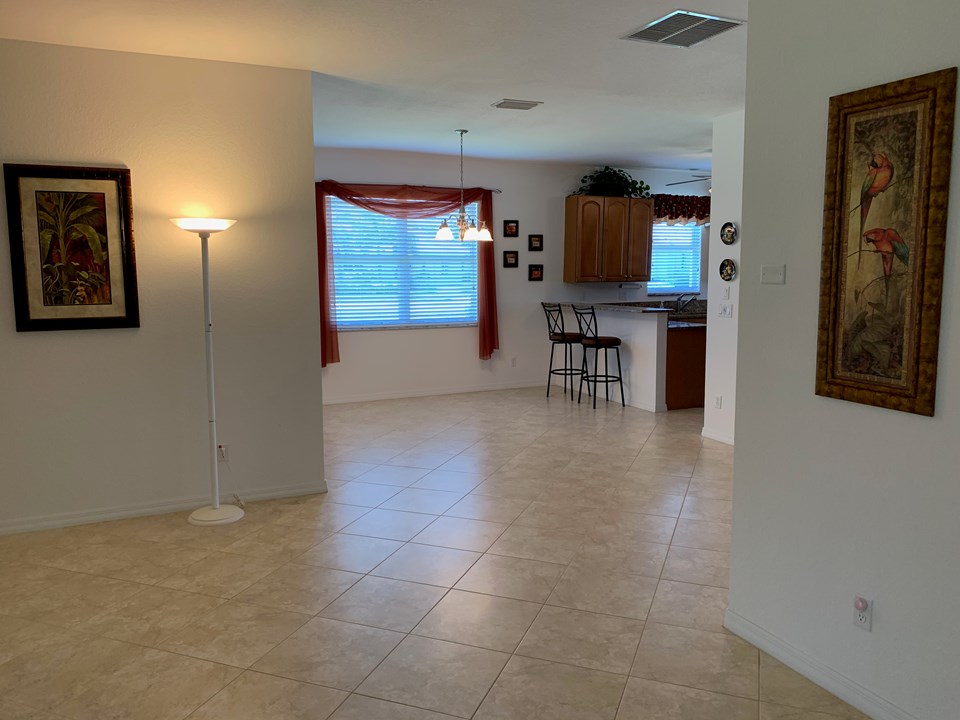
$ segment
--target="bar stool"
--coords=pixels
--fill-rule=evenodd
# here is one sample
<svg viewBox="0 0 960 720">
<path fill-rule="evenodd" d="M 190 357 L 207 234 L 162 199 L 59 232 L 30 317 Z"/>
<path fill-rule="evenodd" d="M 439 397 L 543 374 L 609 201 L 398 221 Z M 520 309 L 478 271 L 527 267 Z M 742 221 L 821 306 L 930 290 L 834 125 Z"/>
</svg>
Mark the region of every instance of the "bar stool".
<svg viewBox="0 0 960 720">
<path fill-rule="evenodd" d="M 570 380 L 570 397 L 573 401 L 573 391 L 572 376 L 581 375 L 583 371 L 582 367 L 575 367 L 573 359 L 573 346 L 580 343 L 582 336 L 578 333 L 569 333 L 565 331 L 563 313 L 560 305 L 556 303 L 545 303 L 541 302 L 547 321 L 549 338 L 552 343 L 551 350 L 546 397 L 550 397 L 551 381 L 551 375 L 562 375 L 564 380 L 564 393 L 566 394 L 568 376 Z M 564 362 L 562 368 L 553 368 L 554 352 L 557 345 L 564 345 Z"/>
<path fill-rule="evenodd" d="M 573 309 L 579 325 L 583 350 L 583 361 L 578 399 L 579 404 L 584 380 L 587 380 L 588 396 L 590 392 L 589 382 L 593 381 L 593 407 L 596 408 L 597 388 L 597 382 L 605 383 L 606 393 L 606 399 L 609 403 L 609 383 L 620 383 L 621 404 L 625 406 L 619 346 L 621 345 L 621 338 L 613 336 L 599 336 L 596 315 L 592 305 L 581 306 L 573 305 Z M 608 353 L 609 349 L 615 349 L 617 358 L 617 375 L 610 374 Z M 604 349 L 605 357 L 605 374 L 598 373 L 598 361 L 599 349 Z M 589 347 L 594 349 L 594 371 L 591 375 L 588 371 L 587 355 Z"/>
</svg>

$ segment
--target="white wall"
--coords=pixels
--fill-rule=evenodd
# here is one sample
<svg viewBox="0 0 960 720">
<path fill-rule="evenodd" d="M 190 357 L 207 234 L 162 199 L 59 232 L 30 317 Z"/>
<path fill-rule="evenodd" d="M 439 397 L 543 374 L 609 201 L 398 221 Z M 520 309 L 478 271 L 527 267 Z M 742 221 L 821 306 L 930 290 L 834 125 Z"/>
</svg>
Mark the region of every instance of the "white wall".
<svg viewBox="0 0 960 720">
<path fill-rule="evenodd" d="M 960 441 L 960 167 L 960 146 L 955 135 L 944 276 L 936 417 L 929 418 L 814 396 L 818 303 L 828 97 L 834 95 L 960 64 L 956 32 L 960 24 L 960 5 L 954 0 L 893 1 L 768 0 L 750 3 L 744 178 L 742 269 L 737 381 L 736 462 L 729 625 L 814 676 L 877 718 L 953 719 L 960 709 L 960 623 L 956 620 L 960 587 Z M 875 600 L 873 632 L 860 631 L 852 621 L 855 592 Z M 759 285 L 760 264 L 787 264 L 786 286 Z"/>
<path fill-rule="evenodd" d="M 230 461 L 221 474 L 223 492 L 252 497 L 323 489 L 315 229 L 311 153 L 311 82 L 307 72 L 0 41 L 0 121 L 4 162 L 130 167 L 142 327 L 137 329 L 15 333 L 8 252 L 0 252 L 0 371 L 0 532 L 203 504 L 208 486 L 206 401 L 199 240 L 175 228 L 167 218 L 196 212 L 239 219 L 236 227 L 211 239 L 220 440 L 230 447 Z"/>
<path fill-rule="evenodd" d="M 633 300 L 647 297 L 643 287 L 618 288 L 617 284 L 563 284 L 563 199 L 579 186 L 580 178 L 594 168 L 573 165 L 469 158 L 465 158 L 465 185 L 501 189 L 502 193 L 494 195 L 494 228 L 500 339 L 500 348 L 489 361 L 479 361 L 476 327 L 340 332 L 341 363 L 323 369 L 324 402 L 331 403 L 538 385 L 545 383 L 549 349 L 540 301 L 574 301 Z M 399 183 L 457 187 L 459 180 L 458 158 L 454 156 L 388 151 L 318 148 L 315 152 L 316 179 L 333 179 L 339 182 Z M 635 178 L 645 180 L 657 192 L 671 191 L 664 183 L 691 177 L 687 172 L 638 168 L 628 170 Z M 502 250 L 520 250 L 520 268 L 502 269 Z M 520 237 L 504 239 L 501 232 L 503 219 L 520 220 Z M 544 263 L 544 282 L 527 282 L 527 264 Z M 544 234 L 544 252 L 527 252 L 527 234 Z"/>
<path fill-rule="evenodd" d="M 708 285 L 707 357 L 705 379 L 704 437 L 733 444 L 735 431 L 737 348 L 739 316 L 739 287 L 745 280 L 741 273 L 731 282 L 723 282 L 718 275 L 718 268 L 723 259 L 732 258 L 739 266 L 742 237 L 733 245 L 724 245 L 720 239 L 720 229 L 725 222 L 732 221 L 740 228 L 743 176 L 744 111 L 716 118 L 714 122 L 713 141 L 713 189 L 711 201 L 711 220 L 708 258 L 706 262 L 707 271 L 714 281 Z M 719 303 L 732 303 L 733 318 L 719 317 Z M 716 407 L 716 396 L 722 397 L 721 408 Z M 729 290 L 729 298 L 722 297 Z"/>
</svg>

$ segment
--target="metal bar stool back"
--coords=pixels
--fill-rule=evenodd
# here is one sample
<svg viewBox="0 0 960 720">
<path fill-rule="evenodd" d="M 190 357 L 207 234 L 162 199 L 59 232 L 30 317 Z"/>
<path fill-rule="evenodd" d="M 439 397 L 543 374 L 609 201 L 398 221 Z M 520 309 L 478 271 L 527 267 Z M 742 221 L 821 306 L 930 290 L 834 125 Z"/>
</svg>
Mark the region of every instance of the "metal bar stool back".
<svg viewBox="0 0 960 720">
<path fill-rule="evenodd" d="M 548 336 L 551 342 L 551 349 L 546 396 L 550 397 L 551 379 L 553 375 L 562 375 L 564 383 L 564 393 L 566 394 L 568 377 L 570 381 L 570 392 L 571 402 L 573 399 L 573 381 L 572 376 L 582 374 L 582 367 L 578 367 L 574 364 L 573 355 L 573 346 L 579 344 L 581 339 L 580 333 L 569 333 L 565 331 L 563 314 L 561 306 L 556 303 L 541 303 L 546 317 L 548 329 Z M 558 344 L 564 346 L 564 361 L 562 367 L 554 368 L 554 352 Z"/>
<path fill-rule="evenodd" d="M 620 353 L 619 349 L 622 341 L 619 337 L 599 335 L 596 315 L 593 305 L 573 305 L 573 309 L 578 322 L 583 350 L 583 360 L 578 401 L 582 395 L 583 381 L 587 382 L 588 396 L 590 392 L 590 382 L 593 381 L 593 407 L 596 408 L 597 384 L 602 382 L 605 386 L 607 402 L 610 398 L 610 392 L 609 387 L 611 383 L 620 383 L 621 404 L 625 406 Z M 610 349 L 615 350 L 617 362 L 617 374 L 610 374 L 608 353 Z M 604 373 L 599 373 L 598 366 L 599 349 L 603 349 L 605 358 Z M 587 357 L 590 347 L 594 350 L 593 373 L 589 373 Z"/>
</svg>

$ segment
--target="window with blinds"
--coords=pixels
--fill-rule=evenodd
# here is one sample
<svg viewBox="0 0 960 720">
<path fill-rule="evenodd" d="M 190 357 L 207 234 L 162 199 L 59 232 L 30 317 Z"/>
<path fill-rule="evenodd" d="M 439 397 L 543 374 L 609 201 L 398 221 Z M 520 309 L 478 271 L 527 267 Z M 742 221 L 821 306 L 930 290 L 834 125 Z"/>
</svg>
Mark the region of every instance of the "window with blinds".
<svg viewBox="0 0 960 720">
<path fill-rule="evenodd" d="M 439 241 L 434 239 L 441 218 L 419 219 L 401 219 L 389 217 L 357 207 L 333 196 L 328 196 L 328 226 L 332 244 L 337 327 L 341 329 L 390 328 L 469 325 L 477 323 L 477 242 Z M 476 217 L 478 207 L 476 203 L 467 206 L 467 214 Z"/>
<path fill-rule="evenodd" d="M 655 224 L 652 230 L 651 278 L 647 287 L 648 293 L 687 293 L 700 291 L 702 226 L 694 224 L 677 225 Z"/>
</svg>

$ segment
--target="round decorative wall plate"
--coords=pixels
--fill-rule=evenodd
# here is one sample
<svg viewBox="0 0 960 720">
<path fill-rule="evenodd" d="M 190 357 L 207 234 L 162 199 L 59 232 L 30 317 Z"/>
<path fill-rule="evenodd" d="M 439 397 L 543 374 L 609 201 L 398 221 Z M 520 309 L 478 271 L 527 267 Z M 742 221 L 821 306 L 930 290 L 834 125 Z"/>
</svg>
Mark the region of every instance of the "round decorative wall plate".
<svg viewBox="0 0 960 720">
<path fill-rule="evenodd" d="M 735 223 L 731 222 L 727 222 L 722 225 L 720 232 L 720 238 L 723 243 L 727 245 L 732 245 L 738 240 L 738 229 Z"/>
<path fill-rule="evenodd" d="M 735 278 L 737 274 L 737 267 L 734 260 L 729 258 L 724 260 L 720 263 L 719 270 L 719 274 L 722 280 L 729 282 Z"/>
</svg>

